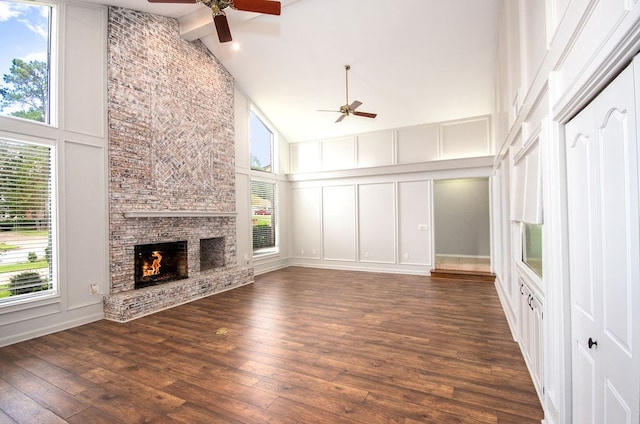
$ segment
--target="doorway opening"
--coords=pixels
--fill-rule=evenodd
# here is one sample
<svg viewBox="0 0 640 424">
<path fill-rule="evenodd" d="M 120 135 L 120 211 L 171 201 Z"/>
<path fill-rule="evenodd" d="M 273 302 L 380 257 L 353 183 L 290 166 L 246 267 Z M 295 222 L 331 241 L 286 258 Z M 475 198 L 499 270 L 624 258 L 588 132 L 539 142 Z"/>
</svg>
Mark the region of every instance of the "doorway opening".
<svg viewBox="0 0 640 424">
<path fill-rule="evenodd" d="M 435 249 L 435 272 L 441 270 L 475 274 L 491 274 L 490 247 L 490 209 L 489 178 L 466 178 L 434 181 L 434 227 Z"/>
</svg>

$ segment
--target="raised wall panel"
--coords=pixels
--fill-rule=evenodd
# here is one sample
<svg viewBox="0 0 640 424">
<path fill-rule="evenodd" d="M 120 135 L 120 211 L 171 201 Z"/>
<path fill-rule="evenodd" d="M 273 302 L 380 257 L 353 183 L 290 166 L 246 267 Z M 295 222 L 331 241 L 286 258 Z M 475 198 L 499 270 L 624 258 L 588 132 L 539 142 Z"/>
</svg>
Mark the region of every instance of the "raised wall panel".
<svg viewBox="0 0 640 424">
<path fill-rule="evenodd" d="M 106 186 L 105 153 L 103 148 L 67 142 L 64 151 L 64 181 L 65 203 L 70 206 L 64 209 L 64 219 L 67 225 L 66 242 L 60 258 L 66 267 L 66 287 L 69 310 L 90 304 L 102 303 L 101 297 L 89 294 L 89 283 L 98 284 L 102 293 L 108 292 L 108 285 L 106 279 L 108 271 L 107 261 L 106 218 Z M 92 182 L 89 184 L 83 184 L 78 182 Z"/>
<path fill-rule="evenodd" d="M 508 91 L 509 104 L 512 105 L 510 116 L 509 125 L 513 124 L 517 114 L 516 113 L 524 100 L 518 95 L 521 88 L 521 40 L 520 17 L 520 1 L 504 1 L 504 7 L 506 7 L 505 12 L 507 16 L 507 61 L 508 67 L 507 71 Z"/>
<path fill-rule="evenodd" d="M 524 26 L 523 31 L 525 47 L 525 66 L 527 82 L 527 88 L 531 85 L 542 63 L 546 53 L 547 47 L 546 21 L 547 17 L 546 8 L 546 1 L 534 0 L 525 0 L 523 4 L 524 6 Z"/>
<path fill-rule="evenodd" d="M 501 211 L 502 221 L 500 230 L 501 236 L 501 248 L 500 252 L 502 264 L 500 283 L 508 298 L 512 299 L 511 268 L 511 264 L 509 260 L 511 249 L 511 231 L 509 216 L 510 212 L 511 194 L 510 183 L 512 176 L 509 159 L 507 155 L 501 162 L 501 184 L 500 189 L 501 199 Z"/>
<path fill-rule="evenodd" d="M 291 214 L 290 219 L 291 225 L 292 257 L 320 258 L 321 248 L 321 192 L 319 187 L 311 187 L 309 188 L 295 188 L 291 190 Z"/>
<path fill-rule="evenodd" d="M 549 30 L 549 39 L 553 39 L 560 23 L 563 18 L 568 6 L 570 0 L 553 0 L 549 2 L 550 6 L 550 10 L 549 17 L 550 21 Z"/>
<path fill-rule="evenodd" d="M 542 129 L 542 123 L 549 114 L 549 94 L 547 90 L 545 90 L 525 119 L 522 128 L 522 139 L 529 141 L 539 135 Z"/>
<path fill-rule="evenodd" d="M 323 226 L 323 256 L 325 260 L 356 261 L 356 234 L 355 211 L 355 186 L 351 185 L 345 186 L 329 186 L 323 187 L 322 196 Z"/>
<path fill-rule="evenodd" d="M 321 144 L 318 140 L 312 142 L 296 143 L 290 144 L 290 164 L 292 173 L 301 173 L 316 172 L 321 169 Z"/>
<path fill-rule="evenodd" d="M 431 181 L 424 181 L 417 181 L 399 182 L 397 187 L 398 193 L 398 235 L 399 263 L 406 264 L 431 265 L 432 259 L 431 249 L 432 243 L 431 218 Z"/>
<path fill-rule="evenodd" d="M 491 155 L 490 142 L 490 133 L 489 118 L 483 118 L 481 119 L 443 124 L 440 128 L 441 153 L 440 158 L 445 159 L 459 158 Z"/>
<path fill-rule="evenodd" d="M 358 135 L 356 138 L 357 142 L 357 167 L 368 167 L 392 165 L 394 156 L 393 151 L 393 135 L 391 131 L 384 131 L 374 133 Z"/>
<path fill-rule="evenodd" d="M 593 58 L 607 40 L 613 30 L 623 19 L 627 13 L 627 0 L 604 0 L 598 2 L 586 23 L 580 31 L 580 35 L 575 38 L 575 43 L 555 74 L 557 76 L 558 92 L 567 92 L 571 86 L 583 80 L 585 68 L 588 67 Z"/>
<path fill-rule="evenodd" d="M 393 183 L 380 183 L 358 185 L 359 261 L 364 262 L 395 263 L 395 196 Z"/>
<path fill-rule="evenodd" d="M 425 125 L 405 128 L 396 130 L 397 158 L 397 163 L 402 164 L 422 162 L 426 162 L 438 159 L 438 125 Z"/>
<path fill-rule="evenodd" d="M 242 217 L 251 217 L 250 182 L 250 178 L 248 174 L 244 173 L 235 173 L 236 207 L 235 209 L 238 214 L 236 220 L 236 259 L 239 266 L 246 266 L 253 254 L 252 237 L 252 228 L 250 220 Z"/>
<path fill-rule="evenodd" d="M 346 137 L 322 141 L 322 170 L 327 171 L 331 170 L 350 169 L 355 167 L 355 142 L 354 137 Z"/>
<path fill-rule="evenodd" d="M 63 128 L 67 130 L 96 137 L 104 137 L 106 128 L 106 109 L 107 105 L 105 83 L 106 79 L 106 41 L 107 37 L 106 18 L 107 9 L 75 5 L 68 3 L 64 7 L 64 25 L 65 29 L 64 46 L 65 65 L 62 74 L 64 81 L 63 104 L 64 112 L 62 116 Z"/>
<path fill-rule="evenodd" d="M 290 156 L 289 143 L 278 132 L 276 140 L 278 144 L 275 153 L 278 158 L 277 166 L 278 168 L 275 172 L 279 174 L 285 174 L 290 173 Z"/>
</svg>

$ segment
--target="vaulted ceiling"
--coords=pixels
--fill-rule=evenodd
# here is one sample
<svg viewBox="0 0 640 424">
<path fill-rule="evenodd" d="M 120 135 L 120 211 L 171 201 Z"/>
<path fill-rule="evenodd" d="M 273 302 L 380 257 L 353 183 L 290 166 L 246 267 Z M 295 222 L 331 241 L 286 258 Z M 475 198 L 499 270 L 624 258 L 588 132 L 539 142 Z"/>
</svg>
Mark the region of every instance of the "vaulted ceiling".
<svg viewBox="0 0 640 424">
<path fill-rule="evenodd" d="M 492 112 L 498 25 L 498 0 L 400 0 L 393 2 L 382 0 L 282 0 L 282 12 L 279 17 L 225 9 L 237 51 L 232 43 L 219 43 L 209 8 L 200 4 L 172 4 L 150 3 L 145 0 L 84 0 L 93 3 L 104 3 L 176 18 L 180 24 L 183 37 L 190 40 L 201 39 L 234 78 L 237 85 L 289 142 L 321 139 L 488 114 Z M 341 115 L 336 112 L 319 112 L 320 109 L 336 110 L 346 102 L 344 66 L 351 65 L 349 73 L 349 101 L 358 100 L 363 103 L 358 110 L 377 113 L 375 120 L 351 115 L 338 124 L 334 121 Z"/>
</svg>

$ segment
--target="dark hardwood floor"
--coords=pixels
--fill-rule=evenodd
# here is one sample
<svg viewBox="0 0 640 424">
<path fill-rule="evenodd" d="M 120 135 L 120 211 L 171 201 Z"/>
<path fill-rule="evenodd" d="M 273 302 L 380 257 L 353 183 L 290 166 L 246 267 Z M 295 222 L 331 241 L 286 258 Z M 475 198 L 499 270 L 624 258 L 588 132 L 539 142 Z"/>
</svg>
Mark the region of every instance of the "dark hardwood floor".
<svg viewBox="0 0 640 424">
<path fill-rule="evenodd" d="M 513 341 L 493 284 L 435 282 L 426 277 L 310 269 L 293 267 L 256 277 L 255 283 L 123 324 L 100 321 L 0 349 L 0 423 L 368 423 L 539 423 L 544 415 L 517 344 Z"/>
</svg>

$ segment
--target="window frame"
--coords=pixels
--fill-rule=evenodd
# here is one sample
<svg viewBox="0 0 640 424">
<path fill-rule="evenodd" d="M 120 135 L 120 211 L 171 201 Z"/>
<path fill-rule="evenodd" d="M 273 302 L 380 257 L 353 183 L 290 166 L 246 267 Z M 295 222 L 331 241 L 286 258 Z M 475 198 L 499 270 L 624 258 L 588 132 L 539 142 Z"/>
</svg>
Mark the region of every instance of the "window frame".
<svg viewBox="0 0 640 424">
<path fill-rule="evenodd" d="M 249 163 L 249 200 L 250 218 L 251 250 L 253 259 L 262 259 L 280 254 L 279 239 L 279 219 L 280 215 L 279 206 L 279 188 L 278 173 L 279 169 L 278 156 L 278 133 L 271 124 L 253 104 L 249 104 L 247 123 L 248 127 Z M 253 206 L 251 200 L 251 196 L 254 182 L 268 183 L 273 185 L 273 195 L 272 218 L 275 222 L 274 229 L 274 246 L 256 249 L 253 248 Z M 258 119 L 271 134 L 270 140 L 271 170 L 269 171 L 254 169 L 251 165 L 252 150 L 251 139 L 251 122 L 252 116 Z"/>
<path fill-rule="evenodd" d="M 48 29 L 47 56 L 46 60 L 48 68 L 47 73 L 48 84 L 47 103 L 45 109 L 45 114 L 43 122 L 15 116 L 0 114 L 0 117 L 21 122 L 35 123 L 54 128 L 58 126 L 58 104 L 57 100 L 58 92 L 57 75 L 58 37 L 58 30 L 59 8 L 57 3 L 40 1 L 6 0 L 7 2 L 18 4 L 27 4 L 33 6 L 47 7 L 49 9 L 48 18 Z"/>
<path fill-rule="evenodd" d="M 542 224 L 534 224 L 525 222 L 521 222 L 521 251 L 520 260 L 524 266 L 541 280 L 544 274 L 543 253 L 543 233 Z M 530 255 L 527 257 L 527 246 L 531 241 L 531 237 L 527 238 L 527 235 L 532 233 L 531 229 L 535 229 L 539 230 L 540 237 L 539 242 L 540 246 L 540 255 L 539 259 L 540 261 L 539 268 L 532 263 L 531 259 L 538 259 Z"/>
<path fill-rule="evenodd" d="M 253 247 L 254 229 L 253 220 L 254 218 L 252 201 L 250 203 L 251 217 L 252 223 L 251 221 L 252 258 L 260 258 L 271 255 L 279 254 L 279 219 L 278 196 L 278 182 L 276 179 L 266 178 L 256 178 L 252 177 L 250 180 L 250 197 L 253 192 L 253 184 L 256 183 L 269 184 L 273 186 L 273 196 L 271 212 L 272 225 L 274 233 L 274 245 L 257 249 Z"/>
<path fill-rule="evenodd" d="M 258 172 L 261 174 L 271 174 L 276 175 L 278 171 L 276 158 L 277 152 L 277 133 L 271 125 L 257 109 L 251 104 L 249 108 L 248 121 L 249 163 L 249 167 L 252 172 Z M 270 164 L 271 170 L 257 169 L 252 166 L 252 158 L 254 157 L 252 147 L 252 140 L 251 123 L 252 117 L 258 118 L 259 122 L 271 133 L 269 151 L 270 149 Z"/>
<path fill-rule="evenodd" d="M 49 191 L 50 201 L 49 239 L 51 239 L 50 250 L 49 276 L 51 288 L 47 290 L 30 293 L 22 294 L 0 299 L 0 310 L 7 310 L 20 309 L 24 305 L 29 306 L 36 302 L 41 301 L 59 300 L 60 296 L 59 261 L 59 226 L 58 215 L 59 203 L 57 174 L 58 152 L 57 146 L 55 140 L 47 139 L 30 135 L 23 134 L 7 133 L 0 130 L 0 138 L 10 142 L 42 146 L 49 148 L 50 152 L 49 158 L 50 162 L 50 187 Z M 40 121 L 26 121 L 42 125 Z"/>
</svg>

